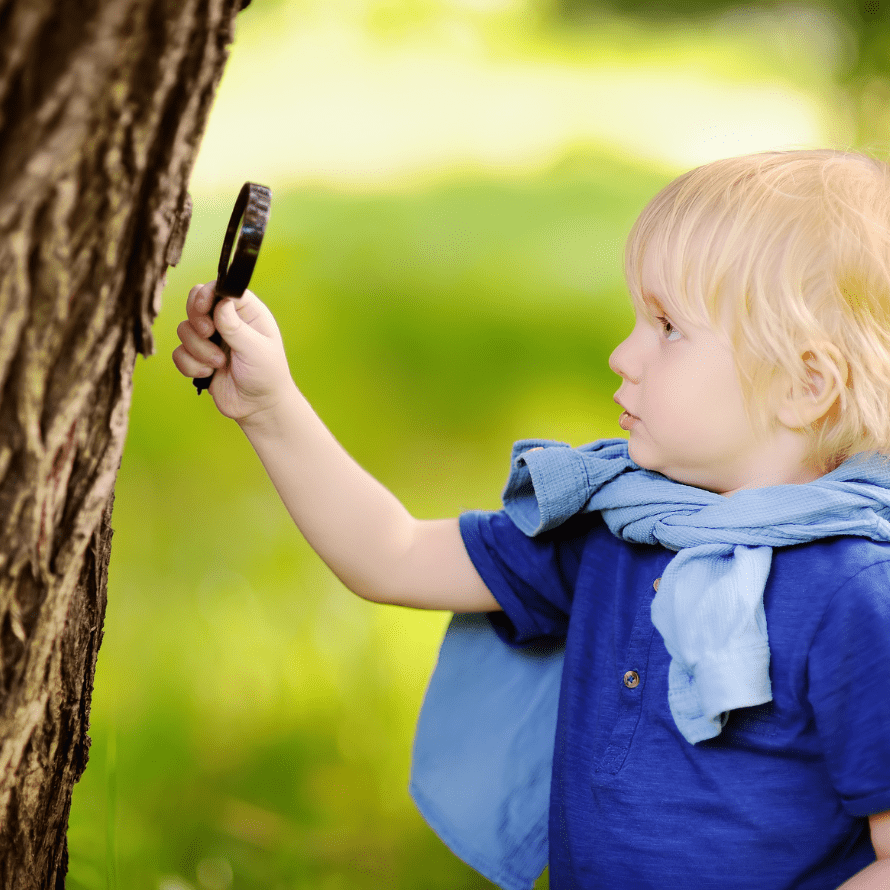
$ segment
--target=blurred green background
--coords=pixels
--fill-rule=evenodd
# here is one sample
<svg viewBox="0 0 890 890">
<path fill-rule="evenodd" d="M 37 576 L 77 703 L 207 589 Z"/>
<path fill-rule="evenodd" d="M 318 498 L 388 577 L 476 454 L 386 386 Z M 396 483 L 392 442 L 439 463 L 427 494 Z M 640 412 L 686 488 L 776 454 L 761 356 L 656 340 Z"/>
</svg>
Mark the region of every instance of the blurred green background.
<svg viewBox="0 0 890 890">
<path fill-rule="evenodd" d="M 271 222 L 251 286 L 279 318 L 295 379 L 346 448 L 421 517 L 455 515 L 464 508 L 496 508 L 513 439 L 534 436 L 580 443 L 619 433 L 607 356 L 633 323 L 622 281 L 622 245 L 646 200 L 680 170 L 712 158 L 768 148 L 856 144 L 862 137 L 857 107 L 841 83 L 855 53 L 855 32 L 826 8 L 776 5 L 719 8 L 691 19 L 627 19 L 617 7 L 525 0 L 256 0 L 244 13 L 193 179 L 194 215 L 182 264 L 169 274 L 164 306 L 156 325 L 157 355 L 137 367 L 129 437 L 117 486 L 108 610 L 93 699 L 91 765 L 75 791 L 69 834 L 71 890 L 296 890 L 300 888 L 471 888 L 491 886 L 447 852 L 415 811 L 406 790 L 413 725 L 448 616 L 372 606 L 348 594 L 302 542 L 244 437 L 180 376 L 170 360 L 189 287 L 215 276 L 219 248 L 234 198 L 246 178 L 272 186 Z"/>
</svg>

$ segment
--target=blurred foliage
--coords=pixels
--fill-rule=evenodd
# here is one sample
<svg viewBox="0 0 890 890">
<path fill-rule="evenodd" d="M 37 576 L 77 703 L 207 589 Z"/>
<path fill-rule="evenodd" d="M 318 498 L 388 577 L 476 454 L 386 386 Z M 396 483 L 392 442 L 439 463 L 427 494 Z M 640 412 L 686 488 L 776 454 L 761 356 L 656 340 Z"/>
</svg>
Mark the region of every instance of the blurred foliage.
<svg viewBox="0 0 890 890">
<path fill-rule="evenodd" d="M 360 23 L 363 28 L 389 38 L 434 31 L 445 23 L 470 23 L 478 31 L 540 39 L 544 35 L 572 33 L 581 38 L 605 30 L 656 42 L 668 34 L 685 34 L 706 41 L 722 30 L 736 34 L 750 29 L 763 44 L 773 44 L 774 56 L 786 56 L 792 46 L 795 68 L 811 53 L 811 63 L 825 68 L 824 74 L 843 91 L 848 113 L 856 120 L 851 145 L 880 151 L 890 146 L 890 4 L 876 0 L 809 0 L 759 0 L 753 4 L 726 0 L 472 0 L 256 0 L 244 14 L 273 24 L 277 9 L 285 6 L 302 9 L 307 17 L 327 16 Z M 794 70 L 785 70 L 788 77 L 795 77 Z"/>
<path fill-rule="evenodd" d="M 117 488 L 108 614 L 92 709 L 93 762 L 76 789 L 71 819 L 69 889 L 266 890 L 305 888 L 478 888 L 491 886 L 448 852 L 417 815 L 406 791 L 413 724 L 448 616 L 369 605 L 346 592 L 303 543 L 237 426 L 219 417 L 207 395 L 200 397 L 169 361 L 189 286 L 212 276 L 234 194 L 199 198 L 183 262 L 171 275 L 156 330 L 159 355 L 137 368 L 129 437 Z M 252 286 L 273 310 L 282 328 L 295 378 L 344 445 L 421 516 L 456 515 L 462 508 L 496 508 L 512 440 L 534 435 L 580 442 L 618 433 L 607 356 L 632 323 L 621 275 L 621 246 L 634 217 L 670 174 L 642 171 L 610 157 L 578 153 L 536 178 L 458 179 L 423 190 L 356 196 L 317 189 L 278 192 Z"/>
<path fill-rule="evenodd" d="M 642 3 L 637 0 L 548 0 L 548 5 L 557 19 L 576 26 L 589 27 L 593 18 L 618 15 L 629 20 L 650 25 L 657 22 L 687 29 L 723 17 L 731 21 L 761 17 L 775 22 L 778 34 L 794 33 L 796 22 L 805 21 L 809 11 L 822 12 L 824 26 L 834 30 L 841 48 L 836 60 L 835 78 L 846 89 L 857 122 L 856 145 L 887 145 L 890 135 L 888 109 L 890 105 L 890 4 L 876 0 L 860 0 L 853 2 L 818 0 L 809 3 L 791 2 L 787 0 L 760 0 L 756 3 L 740 3 L 727 0 L 654 0 Z"/>
</svg>

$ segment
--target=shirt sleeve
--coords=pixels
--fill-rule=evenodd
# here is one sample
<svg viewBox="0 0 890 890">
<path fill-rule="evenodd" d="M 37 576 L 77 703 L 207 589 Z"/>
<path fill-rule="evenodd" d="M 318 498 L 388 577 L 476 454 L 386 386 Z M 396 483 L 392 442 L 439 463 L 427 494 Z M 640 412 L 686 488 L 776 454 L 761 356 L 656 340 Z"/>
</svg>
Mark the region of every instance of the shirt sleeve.
<svg viewBox="0 0 890 890">
<path fill-rule="evenodd" d="M 580 565 L 594 519 L 590 515 L 567 523 L 559 529 L 532 538 L 521 532 L 504 511 L 490 512 L 475 511 L 461 514 L 460 528 L 468 554 L 480 575 L 504 611 L 490 615 L 494 628 L 504 641 L 513 645 L 563 640 L 567 633 L 569 613 Z"/>
<path fill-rule="evenodd" d="M 812 644 L 809 657 L 809 697 L 814 709 L 817 729 L 823 741 L 828 769 L 846 810 L 851 816 L 862 817 L 890 809 L 890 562 L 881 562 L 865 568 L 833 595 Z"/>
</svg>

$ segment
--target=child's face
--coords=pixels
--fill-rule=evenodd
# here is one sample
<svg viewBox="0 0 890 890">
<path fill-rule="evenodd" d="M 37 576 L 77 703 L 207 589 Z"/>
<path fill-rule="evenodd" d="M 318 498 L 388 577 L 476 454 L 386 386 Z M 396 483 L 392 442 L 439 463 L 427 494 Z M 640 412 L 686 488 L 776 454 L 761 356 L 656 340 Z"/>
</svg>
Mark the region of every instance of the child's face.
<svg viewBox="0 0 890 890">
<path fill-rule="evenodd" d="M 611 353 L 610 368 L 624 379 L 614 399 L 625 409 L 619 424 L 629 433 L 629 454 L 637 464 L 680 482 L 727 495 L 739 489 L 806 481 L 816 477 L 803 467 L 799 438 L 785 427 L 757 436 L 746 413 L 742 388 L 731 348 L 722 335 L 671 313 L 651 290 L 646 293 L 646 311 L 638 311 L 634 331 Z"/>
</svg>

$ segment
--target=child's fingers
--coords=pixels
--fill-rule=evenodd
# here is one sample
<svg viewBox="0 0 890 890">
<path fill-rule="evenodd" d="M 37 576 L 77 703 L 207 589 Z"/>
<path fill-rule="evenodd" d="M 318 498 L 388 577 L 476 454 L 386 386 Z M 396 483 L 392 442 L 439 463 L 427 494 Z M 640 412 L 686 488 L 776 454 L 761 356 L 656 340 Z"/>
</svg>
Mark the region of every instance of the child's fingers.
<svg viewBox="0 0 890 890">
<path fill-rule="evenodd" d="M 193 321 L 185 320 L 177 327 L 177 334 L 186 353 L 202 364 L 202 366 L 223 367 L 227 360 L 225 354 L 221 348 L 210 341 L 197 330 L 196 332 Z"/>
<path fill-rule="evenodd" d="M 181 345 L 174 350 L 172 357 L 174 363 L 177 368 L 184 376 L 193 378 L 210 376 L 216 369 L 211 366 L 201 361 L 187 351 L 184 346 Z"/>
<path fill-rule="evenodd" d="M 192 322 L 204 317 L 209 317 L 212 308 L 215 295 L 215 280 L 202 284 L 197 285 L 190 290 L 186 304 L 187 316 Z M 208 337 L 212 332 L 212 327 L 207 334 Z"/>
</svg>

